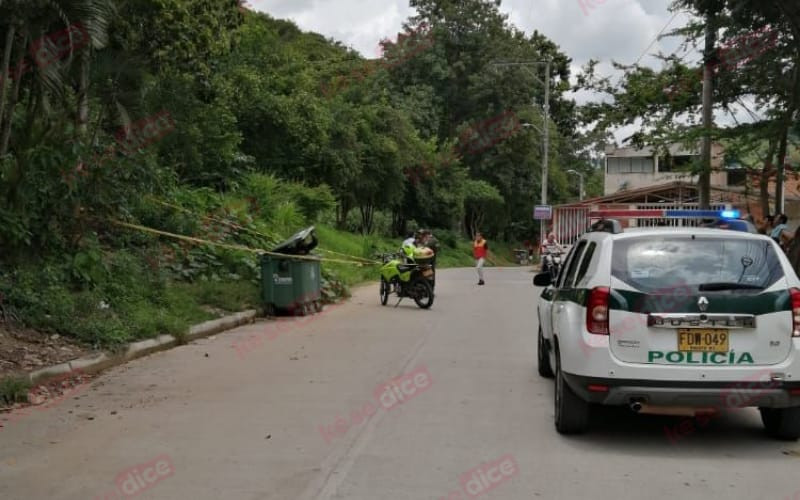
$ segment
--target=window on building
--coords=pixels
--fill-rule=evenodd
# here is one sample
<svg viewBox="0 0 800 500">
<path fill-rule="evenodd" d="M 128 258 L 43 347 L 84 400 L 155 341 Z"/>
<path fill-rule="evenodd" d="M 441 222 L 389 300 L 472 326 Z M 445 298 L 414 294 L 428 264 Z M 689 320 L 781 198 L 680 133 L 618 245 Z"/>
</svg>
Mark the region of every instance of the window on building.
<svg viewBox="0 0 800 500">
<path fill-rule="evenodd" d="M 640 173 L 654 173 L 654 159 L 651 157 L 607 157 L 608 167 L 607 172 L 611 174 Z"/>
<path fill-rule="evenodd" d="M 743 168 L 738 168 L 734 169 L 728 169 L 727 172 L 728 178 L 727 178 L 729 186 L 744 186 L 747 181 L 747 169 Z"/>
<path fill-rule="evenodd" d="M 694 161 L 699 160 L 699 156 L 694 155 L 681 155 L 679 156 L 669 156 L 662 159 L 659 164 L 659 172 L 680 172 L 689 171 Z"/>
<path fill-rule="evenodd" d="M 608 157 L 607 159 L 608 165 L 607 172 L 611 174 L 624 173 L 630 173 L 630 165 L 629 158 Z"/>
<path fill-rule="evenodd" d="M 644 158 L 632 158 L 631 173 L 654 173 L 654 162 L 653 158 L 642 157 Z"/>
</svg>

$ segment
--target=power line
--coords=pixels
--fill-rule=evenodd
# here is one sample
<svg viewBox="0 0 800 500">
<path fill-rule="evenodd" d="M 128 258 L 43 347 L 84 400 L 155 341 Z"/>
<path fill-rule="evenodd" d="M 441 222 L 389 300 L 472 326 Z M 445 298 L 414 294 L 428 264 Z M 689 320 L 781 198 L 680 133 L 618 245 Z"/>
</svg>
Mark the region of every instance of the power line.
<svg viewBox="0 0 800 500">
<path fill-rule="evenodd" d="M 676 11 L 675 13 L 651 42 L 647 47 L 641 54 L 634 64 L 634 66 L 637 65 L 650 49 L 656 43 L 660 37 L 674 20 L 681 11 Z"/>
</svg>

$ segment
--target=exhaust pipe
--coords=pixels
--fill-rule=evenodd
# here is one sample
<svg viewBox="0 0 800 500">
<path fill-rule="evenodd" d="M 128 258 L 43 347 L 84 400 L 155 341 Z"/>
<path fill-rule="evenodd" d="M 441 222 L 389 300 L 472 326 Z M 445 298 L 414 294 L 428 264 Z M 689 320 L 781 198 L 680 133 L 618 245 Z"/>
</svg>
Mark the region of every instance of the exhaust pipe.
<svg viewBox="0 0 800 500">
<path fill-rule="evenodd" d="M 630 408 L 633 412 L 638 413 L 642 410 L 643 404 L 639 401 L 632 401 L 630 404 Z"/>
</svg>

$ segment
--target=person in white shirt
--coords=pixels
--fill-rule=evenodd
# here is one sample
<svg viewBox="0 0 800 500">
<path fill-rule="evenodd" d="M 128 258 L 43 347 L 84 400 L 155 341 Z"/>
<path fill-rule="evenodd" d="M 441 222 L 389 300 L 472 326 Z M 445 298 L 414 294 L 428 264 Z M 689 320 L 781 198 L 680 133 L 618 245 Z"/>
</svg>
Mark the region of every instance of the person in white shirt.
<svg viewBox="0 0 800 500">
<path fill-rule="evenodd" d="M 542 242 L 541 249 L 541 253 L 546 253 L 550 254 L 559 253 L 564 253 L 564 248 L 556 241 L 555 234 L 551 232 L 548 235 L 546 240 Z"/>
<path fill-rule="evenodd" d="M 423 231 L 417 229 L 410 237 L 403 241 L 401 246 L 402 254 L 406 257 L 406 261 L 410 261 L 413 260 L 414 252 L 415 249 L 422 244 Z"/>
<path fill-rule="evenodd" d="M 557 241 L 554 233 L 550 232 L 548 235 L 546 240 L 542 242 L 540 247 L 541 263 L 541 268 L 543 272 L 546 269 L 551 269 L 553 256 L 555 255 L 564 253 L 564 249 Z"/>
</svg>

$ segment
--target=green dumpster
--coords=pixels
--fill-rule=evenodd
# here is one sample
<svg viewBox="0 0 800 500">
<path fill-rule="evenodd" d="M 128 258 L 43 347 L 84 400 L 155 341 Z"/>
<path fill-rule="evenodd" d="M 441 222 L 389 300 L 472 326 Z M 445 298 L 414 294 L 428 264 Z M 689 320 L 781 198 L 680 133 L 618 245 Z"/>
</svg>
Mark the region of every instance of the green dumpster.
<svg viewBox="0 0 800 500">
<path fill-rule="evenodd" d="M 322 307 L 321 296 L 321 283 L 320 260 L 308 254 L 318 244 L 313 226 L 296 234 L 274 249 L 271 254 L 262 255 L 261 263 L 262 297 L 266 314 L 272 316 L 282 313 L 293 315 L 305 315 L 321 311 Z"/>
</svg>

